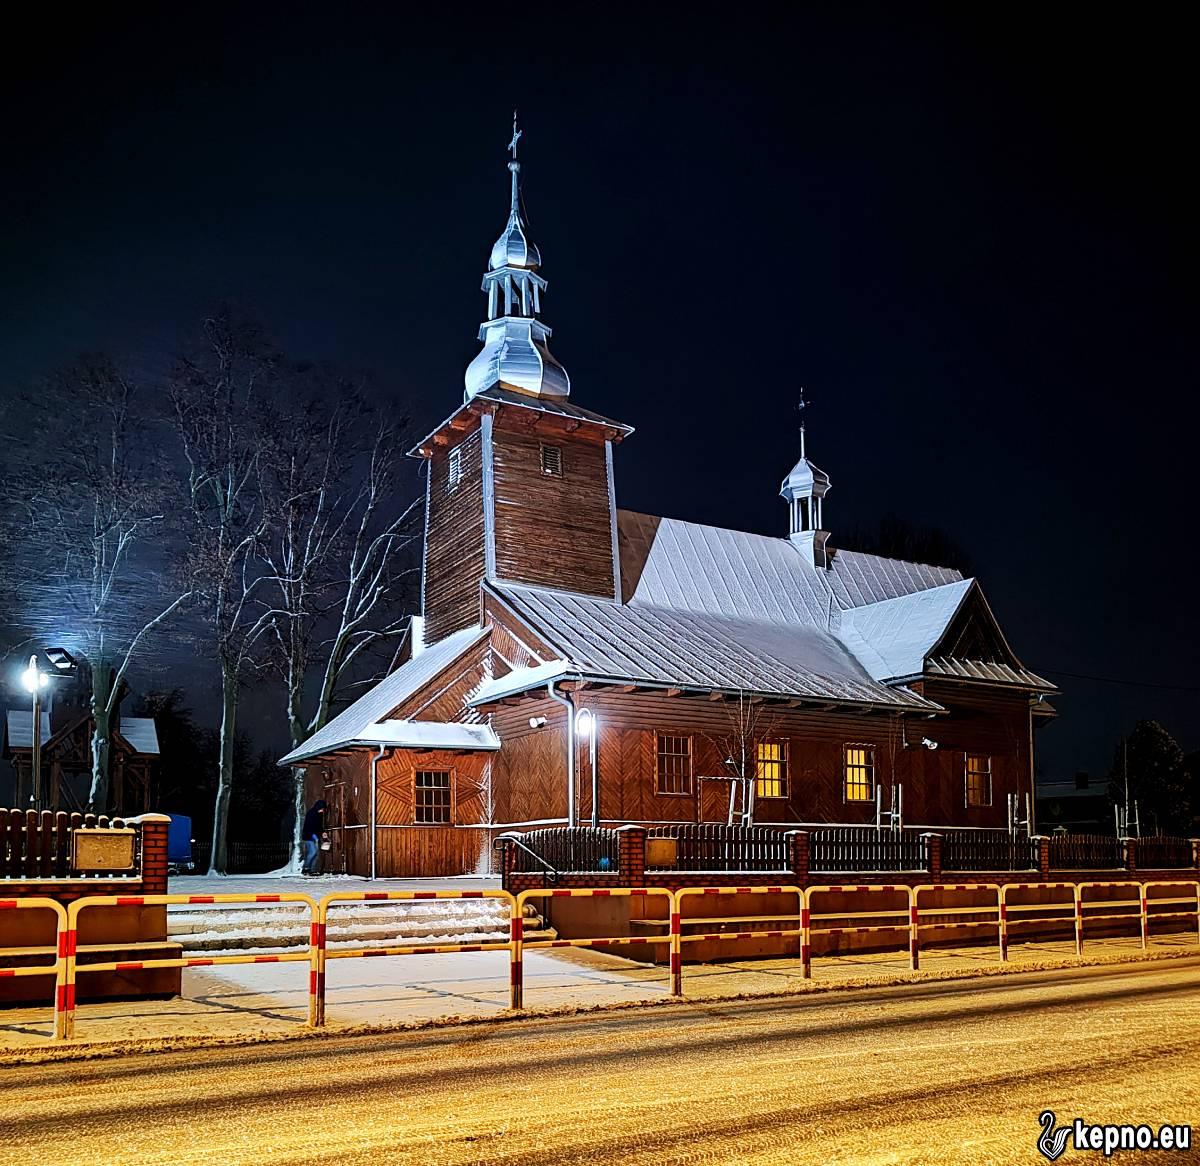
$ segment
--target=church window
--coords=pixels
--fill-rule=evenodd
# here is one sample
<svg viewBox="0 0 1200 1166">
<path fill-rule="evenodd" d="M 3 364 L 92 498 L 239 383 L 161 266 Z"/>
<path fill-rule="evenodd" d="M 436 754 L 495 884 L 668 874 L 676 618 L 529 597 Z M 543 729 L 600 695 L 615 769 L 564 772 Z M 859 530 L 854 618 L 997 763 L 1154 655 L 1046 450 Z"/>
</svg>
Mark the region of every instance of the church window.
<svg viewBox="0 0 1200 1166">
<path fill-rule="evenodd" d="M 664 795 L 690 795 L 692 790 L 692 737 L 658 733 L 657 738 L 657 793 Z"/>
<path fill-rule="evenodd" d="M 991 775 L 991 756 L 966 754 L 965 763 L 965 798 L 967 806 L 989 806 L 992 802 Z"/>
<path fill-rule="evenodd" d="M 844 801 L 871 801 L 874 796 L 874 747 L 863 745 L 847 745 L 844 749 Z"/>
<path fill-rule="evenodd" d="M 451 775 L 449 771 L 417 771 L 415 775 L 415 820 L 416 824 L 447 825 L 451 824 Z"/>
<path fill-rule="evenodd" d="M 562 477 L 562 452 L 561 447 L 542 444 L 540 448 L 540 457 L 541 471 L 544 475 L 558 477 Z"/>
<path fill-rule="evenodd" d="M 461 482 L 462 476 L 462 451 L 460 446 L 449 451 L 448 466 L 447 488 L 448 492 L 455 490 Z"/>
<path fill-rule="evenodd" d="M 785 741 L 776 740 L 757 742 L 756 798 L 787 798 L 787 745 Z"/>
</svg>

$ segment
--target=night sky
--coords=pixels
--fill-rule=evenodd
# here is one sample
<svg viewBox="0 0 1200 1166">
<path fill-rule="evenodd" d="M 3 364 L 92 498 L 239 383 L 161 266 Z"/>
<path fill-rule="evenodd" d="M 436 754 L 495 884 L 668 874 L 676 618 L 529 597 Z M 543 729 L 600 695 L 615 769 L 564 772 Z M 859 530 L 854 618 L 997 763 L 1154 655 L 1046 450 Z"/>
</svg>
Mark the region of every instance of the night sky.
<svg viewBox="0 0 1200 1166">
<path fill-rule="evenodd" d="M 617 455 L 620 506 L 765 533 L 787 532 L 777 485 L 799 453 L 794 406 L 801 384 L 809 396 L 810 455 L 834 480 L 825 511 L 832 533 L 874 525 L 885 511 L 943 530 L 966 550 L 1018 655 L 1063 686 L 1059 721 L 1040 735 L 1041 764 L 1050 776 L 1106 771 L 1114 739 L 1140 716 L 1160 718 L 1188 750 L 1200 747 L 1194 517 L 1198 363 L 1193 34 L 1156 9 L 1119 21 L 1105 8 L 830 6 L 785 15 L 747 5 L 678 9 L 444 5 L 444 20 L 415 5 L 257 5 L 58 8 L 6 36 L 0 250 L 0 383 L 5 393 L 89 349 L 129 356 L 152 371 L 200 315 L 227 299 L 259 314 L 292 353 L 367 371 L 423 433 L 458 405 L 484 304 L 479 278 L 507 213 L 506 145 L 513 106 L 521 108 L 524 197 L 550 285 L 544 312 L 577 402 L 638 428 Z"/>
</svg>

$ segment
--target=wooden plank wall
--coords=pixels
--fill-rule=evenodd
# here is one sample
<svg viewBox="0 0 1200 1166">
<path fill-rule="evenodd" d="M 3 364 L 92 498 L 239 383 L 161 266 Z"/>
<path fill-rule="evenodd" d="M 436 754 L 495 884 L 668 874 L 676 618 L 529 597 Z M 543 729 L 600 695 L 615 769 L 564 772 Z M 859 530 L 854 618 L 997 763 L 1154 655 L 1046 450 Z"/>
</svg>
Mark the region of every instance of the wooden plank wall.
<svg viewBox="0 0 1200 1166">
<path fill-rule="evenodd" d="M 550 434 L 544 438 L 503 429 L 499 418 L 493 436 L 495 479 L 496 572 L 498 578 L 605 596 L 613 596 L 612 537 L 605 446 L 580 435 Z M 562 477 L 548 476 L 541 472 L 540 447 L 544 442 L 562 449 Z"/>
<path fill-rule="evenodd" d="M 906 821 L 934 825 L 1004 826 L 1007 822 L 1006 793 L 1028 788 L 1028 710 L 1023 697 L 959 691 L 949 684 L 935 697 L 953 710 L 938 721 L 910 721 L 904 731 L 895 718 L 884 715 L 781 709 L 762 712 L 755 728 L 758 735 L 787 741 L 789 799 L 759 803 L 756 816 L 762 822 L 873 822 L 874 804 L 843 801 L 843 746 L 849 743 L 870 745 L 875 749 L 876 778 L 888 803 L 893 782 L 903 783 Z M 580 693 L 578 705 L 593 708 L 601 722 L 599 758 L 602 819 L 635 822 L 725 820 L 728 784 L 694 782 L 691 796 L 667 796 L 656 793 L 656 731 L 692 735 L 695 776 L 725 774 L 722 761 L 738 744 L 735 715 L 722 704 L 695 697 L 604 693 Z M 507 822 L 559 817 L 566 813 L 564 711 L 546 699 L 503 707 L 494 714 L 493 725 L 505 744 L 493 767 L 496 820 Z M 964 783 L 965 752 L 986 752 L 994 758 L 992 806 L 965 808 Z M 581 822 L 590 816 L 591 779 L 585 742 L 580 742 L 577 764 L 577 804 Z M 938 751 L 904 747 L 902 732 L 913 744 L 926 734 L 940 743 Z M 530 716 L 546 716 L 547 727 L 536 732 L 527 726 Z"/>
<path fill-rule="evenodd" d="M 424 609 L 427 642 L 436 642 L 452 632 L 476 623 L 479 617 L 479 583 L 484 575 L 484 521 L 482 483 L 482 438 L 478 429 L 461 440 L 462 478 L 452 491 L 448 483 L 448 447 L 437 446 L 429 462 L 429 484 L 428 535 L 425 548 Z"/>
<path fill-rule="evenodd" d="M 377 831 L 376 865 L 379 877 L 436 877 L 490 870 L 490 848 L 492 832 L 485 830 L 471 830 L 432 827 L 382 828 Z"/>
</svg>

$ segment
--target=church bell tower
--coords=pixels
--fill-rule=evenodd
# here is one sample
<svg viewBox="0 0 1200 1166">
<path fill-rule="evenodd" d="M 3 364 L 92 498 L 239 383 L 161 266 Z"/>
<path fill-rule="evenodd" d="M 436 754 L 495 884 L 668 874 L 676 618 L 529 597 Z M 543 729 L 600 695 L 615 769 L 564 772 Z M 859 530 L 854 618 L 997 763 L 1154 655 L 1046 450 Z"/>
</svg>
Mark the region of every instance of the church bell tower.
<svg viewBox="0 0 1200 1166">
<path fill-rule="evenodd" d="M 510 203 L 506 226 L 492 247 L 482 285 L 486 300 L 486 318 L 478 329 L 482 348 L 465 370 L 464 404 L 411 452 L 427 461 L 426 535 L 422 585 L 426 643 L 480 621 L 480 582 L 531 585 L 620 601 L 620 581 L 612 450 L 633 429 L 572 403 L 570 377 L 549 349 L 550 327 L 540 318 L 547 283 L 541 272 L 541 253 L 531 237 L 524 215 L 517 148 L 523 135 L 515 120 L 509 145 Z"/>
</svg>

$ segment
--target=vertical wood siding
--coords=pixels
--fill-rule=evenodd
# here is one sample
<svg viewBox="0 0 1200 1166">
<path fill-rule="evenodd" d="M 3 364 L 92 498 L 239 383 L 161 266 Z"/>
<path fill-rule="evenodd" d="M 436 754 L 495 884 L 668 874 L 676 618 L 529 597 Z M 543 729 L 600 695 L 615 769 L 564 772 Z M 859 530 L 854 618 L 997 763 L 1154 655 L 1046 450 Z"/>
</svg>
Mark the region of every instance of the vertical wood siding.
<svg viewBox="0 0 1200 1166">
<path fill-rule="evenodd" d="M 612 533 L 605 446 L 568 435 L 550 434 L 543 440 L 562 449 L 562 477 L 542 474 L 539 437 L 498 428 L 493 433 L 495 456 L 495 487 L 496 569 L 498 578 L 603 596 L 613 595 Z"/>
<path fill-rule="evenodd" d="M 462 477 L 453 491 L 448 488 L 448 449 L 440 446 L 435 449 L 429 464 L 429 501 L 428 534 L 425 551 L 424 598 L 427 642 L 436 642 L 452 632 L 476 623 L 479 617 L 479 584 L 484 576 L 484 520 L 482 486 L 482 438 L 477 430 L 460 441 Z"/>
</svg>

